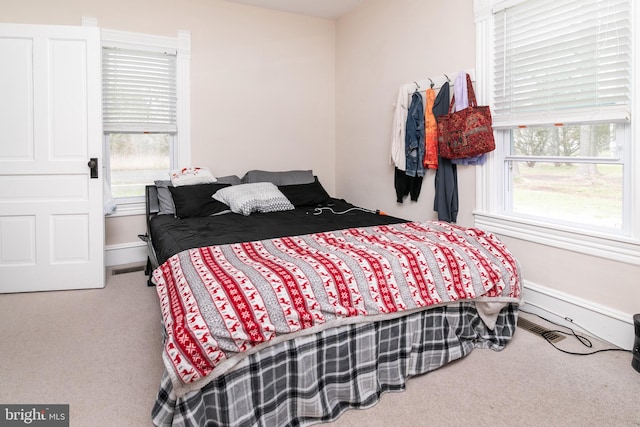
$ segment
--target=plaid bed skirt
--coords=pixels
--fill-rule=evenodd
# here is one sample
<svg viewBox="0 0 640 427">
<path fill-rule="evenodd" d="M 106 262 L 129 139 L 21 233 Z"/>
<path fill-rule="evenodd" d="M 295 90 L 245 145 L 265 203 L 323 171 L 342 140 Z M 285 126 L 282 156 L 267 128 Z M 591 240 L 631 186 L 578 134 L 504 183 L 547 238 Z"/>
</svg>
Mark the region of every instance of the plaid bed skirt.
<svg viewBox="0 0 640 427">
<path fill-rule="evenodd" d="M 347 325 L 273 345 L 247 357 L 232 371 L 214 380 L 202 389 L 176 399 L 169 376 L 165 372 L 152 414 L 153 422 L 156 426 L 304 426 L 335 420 L 342 413 L 351 408 L 366 408 L 374 405 L 385 391 L 403 391 L 408 378 L 431 371 L 470 353 L 473 348 L 489 348 L 500 351 L 511 338 L 516 328 L 517 316 L 517 304 L 509 304 L 500 312 L 494 330 L 489 330 L 479 316 L 472 301 L 453 305 L 435 307 L 403 317 L 372 323 Z"/>
</svg>

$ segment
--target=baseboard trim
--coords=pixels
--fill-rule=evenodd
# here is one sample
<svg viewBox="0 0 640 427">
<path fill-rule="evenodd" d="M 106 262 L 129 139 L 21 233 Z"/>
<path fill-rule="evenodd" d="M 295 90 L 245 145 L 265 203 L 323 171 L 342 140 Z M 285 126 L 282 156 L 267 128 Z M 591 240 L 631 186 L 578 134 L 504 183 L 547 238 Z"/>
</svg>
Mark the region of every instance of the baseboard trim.
<svg viewBox="0 0 640 427">
<path fill-rule="evenodd" d="M 633 314 L 628 314 L 546 287 L 525 281 L 523 285 L 523 297 L 524 303 L 522 309 L 542 316 L 557 323 L 579 330 L 625 349 L 632 350 L 635 336 L 633 321 Z"/>
<path fill-rule="evenodd" d="M 130 243 L 105 246 L 105 266 L 109 267 L 118 265 L 122 265 L 140 262 L 146 262 L 147 258 L 147 245 L 143 242 Z"/>
</svg>

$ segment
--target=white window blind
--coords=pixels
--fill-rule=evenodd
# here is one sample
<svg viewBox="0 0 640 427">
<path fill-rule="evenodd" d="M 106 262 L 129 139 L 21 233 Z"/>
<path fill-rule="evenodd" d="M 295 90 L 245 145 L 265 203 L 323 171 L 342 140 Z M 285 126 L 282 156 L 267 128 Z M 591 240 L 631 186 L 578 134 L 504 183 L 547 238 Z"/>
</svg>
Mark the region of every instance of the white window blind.
<svg viewBox="0 0 640 427">
<path fill-rule="evenodd" d="M 176 53 L 151 52 L 105 47 L 103 51 L 103 125 L 106 132 L 116 131 L 127 132 L 155 132 L 176 133 Z"/>
<path fill-rule="evenodd" d="M 494 9 L 495 29 L 494 37 L 495 67 L 493 118 L 495 128 L 502 128 L 526 125 L 614 122 L 629 122 L 631 107 L 631 45 L 630 2 L 626 0 L 530 0 L 522 2 L 505 2 Z"/>
</svg>

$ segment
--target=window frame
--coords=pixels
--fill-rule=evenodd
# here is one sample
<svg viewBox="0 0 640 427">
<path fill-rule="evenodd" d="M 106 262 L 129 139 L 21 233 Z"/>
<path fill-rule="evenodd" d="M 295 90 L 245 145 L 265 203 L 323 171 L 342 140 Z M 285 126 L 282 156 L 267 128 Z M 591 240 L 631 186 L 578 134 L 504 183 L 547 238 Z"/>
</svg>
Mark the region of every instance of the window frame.
<svg viewBox="0 0 640 427">
<path fill-rule="evenodd" d="M 173 142 L 170 148 L 170 168 L 176 168 L 180 166 L 189 166 L 191 162 L 190 133 L 190 66 L 191 50 L 190 31 L 178 31 L 176 37 L 169 37 L 122 31 L 117 30 L 101 29 L 101 47 L 117 47 L 135 50 L 160 51 L 176 51 L 176 89 L 177 93 L 176 110 L 176 131 L 173 135 Z M 137 198 L 114 199 L 118 209 L 110 217 L 137 215 L 145 214 L 145 205 L 144 196 Z M 103 132 L 103 174 L 107 179 L 110 175 L 108 152 L 108 134 L 116 132 Z"/>
<path fill-rule="evenodd" d="M 496 150 L 488 154 L 485 165 L 476 167 L 476 208 L 473 213 L 477 227 L 506 236 L 585 254 L 636 265 L 640 265 L 640 170 L 640 144 L 633 141 L 640 141 L 640 127 L 634 119 L 626 127 L 629 134 L 625 139 L 623 150 L 624 161 L 624 189 L 628 194 L 623 203 L 623 215 L 627 221 L 628 227 L 619 232 L 562 224 L 514 214 L 505 210 L 505 203 L 507 180 L 505 157 L 510 143 L 509 131 L 495 130 Z M 494 51 L 493 36 L 493 9 L 499 3 L 505 4 L 503 0 L 474 0 L 474 11 L 476 26 L 476 94 L 479 104 L 492 104 L 493 66 Z M 631 6 L 632 34 L 632 92 L 631 117 L 640 112 L 636 82 L 640 81 L 639 55 L 635 53 L 639 37 L 636 23 L 640 23 L 639 7 L 633 1 Z M 511 0 L 512 5 L 524 0 Z"/>
</svg>

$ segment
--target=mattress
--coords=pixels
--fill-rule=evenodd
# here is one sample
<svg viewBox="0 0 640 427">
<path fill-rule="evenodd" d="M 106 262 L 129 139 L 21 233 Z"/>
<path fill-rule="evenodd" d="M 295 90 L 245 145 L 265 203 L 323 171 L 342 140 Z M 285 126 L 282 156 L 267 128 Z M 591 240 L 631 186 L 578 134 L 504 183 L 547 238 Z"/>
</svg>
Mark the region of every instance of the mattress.
<svg viewBox="0 0 640 427">
<path fill-rule="evenodd" d="M 262 214 L 254 214 L 247 216 L 231 213 L 225 213 L 213 216 L 186 218 L 177 218 L 172 215 L 156 215 L 150 218 L 149 223 L 150 233 L 159 264 L 163 263 L 171 256 L 184 250 L 192 248 L 298 235 L 372 225 L 381 225 L 407 222 L 402 219 L 382 214 L 355 206 L 343 200 L 334 199 L 320 208 L 307 206 L 285 211 Z"/>
</svg>

